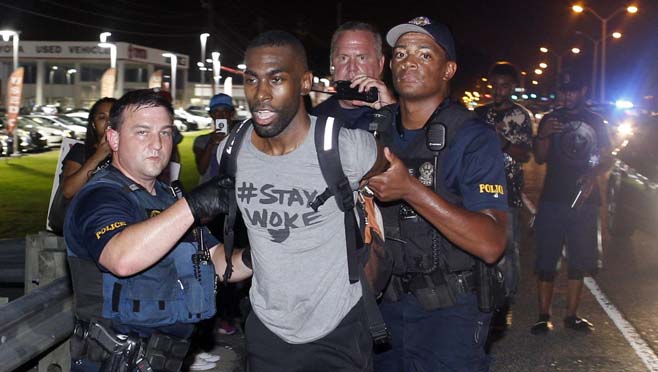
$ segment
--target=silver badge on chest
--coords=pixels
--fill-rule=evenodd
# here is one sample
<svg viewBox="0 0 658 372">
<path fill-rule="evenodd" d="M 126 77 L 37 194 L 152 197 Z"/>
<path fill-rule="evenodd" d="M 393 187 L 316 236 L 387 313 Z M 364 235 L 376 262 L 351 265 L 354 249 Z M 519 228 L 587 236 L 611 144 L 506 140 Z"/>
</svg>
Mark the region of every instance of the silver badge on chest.
<svg viewBox="0 0 658 372">
<path fill-rule="evenodd" d="M 433 181 L 434 165 L 429 162 L 424 162 L 419 168 L 419 176 L 418 178 L 420 182 L 424 185 L 429 187 L 433 185 Z"/>
</svg>

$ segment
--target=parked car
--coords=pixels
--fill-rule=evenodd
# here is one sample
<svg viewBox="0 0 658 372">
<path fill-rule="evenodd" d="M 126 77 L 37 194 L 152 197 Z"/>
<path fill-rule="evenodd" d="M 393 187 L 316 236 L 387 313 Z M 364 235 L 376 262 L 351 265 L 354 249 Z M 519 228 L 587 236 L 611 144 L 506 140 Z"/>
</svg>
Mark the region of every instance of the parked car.
<svg viewBox="0 0 658 372">
<path fill-rule="evenodd" d="M 608 229 L 612 236 L 619 237 L 629 236 L 634 230 L 639 229 L 658 235 L 658 145 L 658 117 L 643 116 L 637 118 L 632 127 L 632 131 L 613 153 L 615 160 L 608 182 L 607 201 L 608 223 Z"/>
<path fill-rule="evenodd" d="M 188 111 L 180 108 L 175 110 L 175 116 L 179 116 L 190 122 L 194 122 L 197 126 L 198 129 L 205 129 L 210 128 L 212 123 L 212 119 L 208 116 L 207 112 L 197 111 Z"/>
<path fill-rule="evenodd" d="M 30 115 L 26 117 L 42 125 L 47 125 L 58 128 L 63 132 L 65 137 L 77 139 L 84 139 L 86 136 L 86 126 L 79 125 L 71 119 L 64 116 L 52 115 Z"/>
<path fill-rule="evenodd" d="M 19 141 L 18 152 L 38 152 L 46 150 L 46 142 L 37 131 L 28 131 L 18 128 L 14 128 L 15 132 L 17 135 Z M 0 156 L 7 156 L 13 152 L 13 143 L 11 142 L 6 130 L 0 125 Z"/>
<path fill-rule="evenodd" d="M 78 110 L 69 112 L 63 114 L 69 117 L 77 118 L 81 119 L 86 123 L 87 120 L 89 115 L 89 112 L 84 110 Z"/>
<path fill-rule="evenodd" d="M 62 129 L 56 126 L 49 125 L 48 123 L 40 123 L 28 117 L 23 116 L 19 116 L 17 122 L 17 127 L 27 131 L 35 131 L 40 134 L 42 139 L 46 141 L 46 147 L 51 148 L 60 147 L 62 143 L 63 137 L 69 136 Z"/>
</svg>

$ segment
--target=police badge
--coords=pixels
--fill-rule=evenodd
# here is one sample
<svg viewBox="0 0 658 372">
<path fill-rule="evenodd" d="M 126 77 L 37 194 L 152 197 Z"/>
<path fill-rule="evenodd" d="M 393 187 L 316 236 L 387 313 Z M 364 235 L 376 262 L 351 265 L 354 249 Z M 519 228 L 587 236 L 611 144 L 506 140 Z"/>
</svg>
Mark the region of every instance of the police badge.
<svg viewBox="0 0 658 372">
<path fill-rule="evenodd" d="M 433 184 L 433 177 L 434 169 L 433 165 L 429 162 L 424 162 L 419 168 L 419 180 L 424 186 L 431 187 Z"/>
</svg>

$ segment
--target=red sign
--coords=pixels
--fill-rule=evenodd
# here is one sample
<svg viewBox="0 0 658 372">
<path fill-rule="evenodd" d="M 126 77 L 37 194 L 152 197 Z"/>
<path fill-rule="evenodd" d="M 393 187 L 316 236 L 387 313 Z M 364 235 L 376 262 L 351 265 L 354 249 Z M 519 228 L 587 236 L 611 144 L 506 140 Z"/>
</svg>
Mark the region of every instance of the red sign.
<svg viewBox="0 0 658 372">
<path fill-rule="evenodd" d="M 20 110 L 23 85 L 24 68 L 20 67 L 12 72 L 9 78 L 8 85 L 7 106 L 7 126 L 8 134 L 12 134 L 17 123 L 17 119 Z"/>
</svg>

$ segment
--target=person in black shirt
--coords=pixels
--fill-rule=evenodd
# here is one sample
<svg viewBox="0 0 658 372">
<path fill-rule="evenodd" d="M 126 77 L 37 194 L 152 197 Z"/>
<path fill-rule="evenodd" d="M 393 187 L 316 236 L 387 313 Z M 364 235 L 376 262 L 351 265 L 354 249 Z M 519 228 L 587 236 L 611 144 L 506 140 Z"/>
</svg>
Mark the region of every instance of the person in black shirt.
<svg viewBox="0 0 658 372">
<path fill-rule="evenodd" d="M 73 146 L 63 161 L 62 181 L 62 190 L 63 196 L 67 199 L 72 199 L 75 195 L 89 179 L 94 172 L 110 163 L 111 157 L 111 150 L 105 136 L 105 132 L 109 123 L 109 112 L 113 105 L 117 100 L 114 98 L 104 97 L 94 103 L 89 112 L 87 130 L 86 136 L 84 144 L 77 144 Z"/>
<path fill-rule="evenodd" d="M 534 145 L 534 155 L 538 164 L 547 163 L 547 170 L 535 224 L 536 234 L 536 262 L 535 269 L 538 279 L 539 319 L 531 328 L 532 334 L 545 334 L 554 328 L 550 319 L 552 297 L 557 266 L 564 244 L 567 250 L 568 272 L 567 312 L 564 322 L 566 328 L 582 331 L 589 331 L 593 329 L 592 323 L 577 315 L 585 274 L 595 274 L 598 265 L 597 230 L 599 203 L 599 190 L 597 184 L 597 176 L 603 174 L 611 165 L 610 141 L 602 118 L 584 107 L 588 84 L 572 73 L 566 73 L 561 77 L 560 89 L 564 94 L 564 107 L 557 109 L 544 117 L 540 123 Z"/>
</svg>

